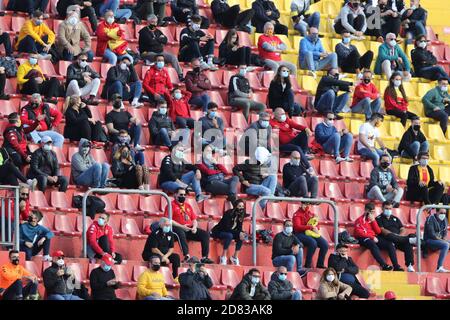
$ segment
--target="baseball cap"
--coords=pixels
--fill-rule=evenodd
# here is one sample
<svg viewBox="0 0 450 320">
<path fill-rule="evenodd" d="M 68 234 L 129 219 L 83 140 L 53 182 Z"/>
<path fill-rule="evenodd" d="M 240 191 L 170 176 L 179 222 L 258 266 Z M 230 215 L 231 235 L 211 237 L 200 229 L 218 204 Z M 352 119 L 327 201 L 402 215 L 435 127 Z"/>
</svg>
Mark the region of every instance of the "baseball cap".
<svg viewBox="0 0 450 320">
<path fill-rule="evenodd" d="M 392 291 L 387 291 L 385 294 L 385 300 L 395 300 L 396 298 L 396 296 L 394 292 Z"/>
<path fill-rule="evenodd" d="M 114 260 L 110 254 L 105 254 L 104 256 L 103 254 L 102 260 L 106 265 L 110 266 L 114 265 Z"/>
<path fill-rule="evenodd" d="M 41 143 L 45 144 L 51 142 L 53 142 L 51 138 L 52 137 L 47 136 L 43 136 L 41 139 Z"/>
<path fill-rule="evenodd" d="M 63 251 L 61 250 L 56 250 L 58 251 L 55 251 L 52 253 L 52 257 L 63 257 L 65 256 Z"/>
</svg>

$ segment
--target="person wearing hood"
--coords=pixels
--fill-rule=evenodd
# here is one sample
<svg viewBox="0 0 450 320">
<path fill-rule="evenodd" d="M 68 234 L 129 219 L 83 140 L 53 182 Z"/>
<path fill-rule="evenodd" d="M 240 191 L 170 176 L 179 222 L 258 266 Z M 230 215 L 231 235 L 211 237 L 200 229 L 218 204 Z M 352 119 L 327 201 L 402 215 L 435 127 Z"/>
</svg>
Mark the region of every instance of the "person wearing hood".
<svg viewBox="0 0 450 320">
<path fill-rule="evenodd" d="M 110 215 L 106 213 L 102 213 L 98 215 L 98 219 L 92 223 L 89 227 L 87 231 L 87 255 L 91 262 L 95 262 L 95 258 L 100 259 L 107 254 L 110 254 L 114 260 L 115 264 L 122 264 L 122 255 L 116 252 L 116 248 L 114 238 L 114 232 L 112 228 L 108 223 L 110 219 Z"/>
<path fill-rule="evenodd" d="M 450 244 L 447 239 L 448 219 L 448 213 L 446 209 L 440 209 L 435 212 L 435 214 L 431 214 L 427 217 L 424 228 L 424 236 L 425 250 L 435 251 L 439 251 L 439 256 L 437 264 L 437 268 L 435 272 L 442 273 L 446 273 L 450 272 L 450 270 L 444 269 L 444 263 L 449 250 Z"/>
<path fill-rule="evenodd" d="M 443 78 L 450 80 L 450 78 L 448 74 L 442 66 L 438 65 L 438 61 L 435 55 L 431 51 L 427 50 L 428 42 L 426 35 L 422 34 L 417 36 L 415 42 L 415 48 L 411 52 L 411 57 L 416 77 L 420 77 L 434 81 Z"/>
<path fill-rule="evenodd" d="M 56 154 L 52 149 L 53 140 L 48 136 L 43 136 L 40 143 L 41 147 L 34 152 L 31 157 L 30 169 L 28 175 L 28 179 L 37 179 L 38 183 L 38 188 L 44 193 L 48 185 L 53 186 L 58 186 L 60 192 L 66 192 L 69 182 L 67 177 L 61 175 L 58 160 Z"/>
<path fill-rule="evenodd" d="M 100 80 L 100 75 L 90 67 L 88 63 L 89 59 L 88 54 L 84 53 L 80 53 L 72 64 L 68 66 L 67 70 L 66 83 L 67 88 L 66 93 L 66 97 L 70 96 L 75 95 L 82 97 L 82 101 L 88 105 L 95 105 L 99 103 L 96 99 L 99 89 L 101 81 Z M 85 99 L 86 96 L 89 96 L 89 99 Z"/>
<path fill-rule="evenodd" d="M 121 300 L 116 297 L 115 291 L 117 289 L 121 287 L 120 282 L 116 278 L 115 271 L 111 268 L 114 264 L 114 260 L 110 254 L 105 254 L 102 258 L 101 265 L 91 271 L 89 278 L 90 282 L 90 286 L 92 293 L 92 300 Z"/>
<path fill-rule="evenodd" d="M 192 257 L 189 262 L 189 269 L 185 272 L 180 274 L 179 278 L 180 288 L 180 300 L 212 300 L 209 290 L 213 285 L 212 279 L 209 275 L 205 266 L 197 257 Z"/>
<path fill-rule="evenodd" d="M 47 228 L 43 226 L 38 224 L 40 220 L 36 212 L 33 212 L 28 218 L 27 222 L 20 225 L 20 251 L 25 252 L 26 258 L 27 261 L 31 260 L 32 257 L 36 255 L 42 250 L 44 255 L 43 260 L 46 261 L 52 260 L 49 254 L 51 242 L 51 240 L 54 236 L 53 232 L 52 232 Z"/>
<path fill-rule="evenodd" d="M 235 288 L 231 296 L 230 295 L 230 300 L 272 300 L 269 291 L 262 285 L 261 280 L 261 274 L 259 270 L 255 268 L 252 268 L 245 274 L 242 280 Z"/>
<path fill-rule="evenodd" d="M 276 272 L 271 275 L 271 279 L 268 284 L 268 290 L 270 294 L 272 300 L 302 300 L 302 294 L 300 290 L 296 290 L 291 282 L 287 278 L 288 272 L 285 266 L 278 267 Z"/>
<path fill-rule="evenodd" d="M 397 38 L 396 34 L 392 33 L 388 33 L 385 38 L 385 42 L 379 46 L 378 54 L 375 66 L 375 74 L 384 75 L 389 79 L 391 78 L 393 72 L 397 71 L 401 72 L 405 81 L 409 81 L 411 78 L 411 65 L 408 58 L 404 52 L 398 44 L 396 38 Z"/>
<path fill-rule="evenodd" d="M 104 188 L 106 184 L 110 167 L 110 165 L 106 163 L 101 163 L 96 162 L 91 153 L 92 144 L 89 140 L 82 138 L 79 143 L 79 151 L 73 154 L 71 161 L 71 172 L 74 182 L 78 185 L 86 186 L 96 188 Z"/>
<path fill-rule="evenodd" d="M 294 235 L 293 222 L 290 220 L 285 220 L 283 226 L 283 231 L 275 235 L 273 242 L 272 251 L 272 262 L 273 266 L 278 267 L 286 267 L 289 272 L 296 270 L 301 275 L 305 274 L 304 270 L 302 270 L 303 252 L 303 246 L 299 239 Z M 297 268 L 295 269 L 293 268 L 297 262 Z"/>
</svg>

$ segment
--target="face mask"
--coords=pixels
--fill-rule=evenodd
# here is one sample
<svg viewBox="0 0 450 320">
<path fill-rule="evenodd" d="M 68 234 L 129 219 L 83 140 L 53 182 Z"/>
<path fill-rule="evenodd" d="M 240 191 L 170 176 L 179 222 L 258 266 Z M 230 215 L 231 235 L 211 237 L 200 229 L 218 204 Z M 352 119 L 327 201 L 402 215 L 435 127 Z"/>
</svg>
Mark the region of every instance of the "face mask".
<svg viewBox="0 0 450 320">
<path fill-rule="evenodd" d="M 391 40 L 390 42 L 389 40 L 389 44 L 391 47 L 395 47 L 397 43 L 396 40 Z"/>
<path fill-rule="evenodd" d="M 44 22 L 41 20 L 35 20 L 35 25 L 39 26 L 40 25 Z"/>
<path fill-rule="evenodd" d="M 46 151 L 51 151 L 52 150 L 52 146 L 48 144 L 46 144 L 43 146 L 43 150 Z"/>
<path fill-rule="evenodd" d="M 166 115 L 167 113 L 167 108 L 161 108 L 160 107 L 159 112 L 161 115 Z"/>
<path fill-rule="evenodd" d="M 79 65 L 80 63 L 80 67 L 85 68 L 87 67 L 88 63 L 85 61 L 80 61 Z"/>
<path fill-rule="evenodd" d="M 369 79 L 365 79 L 363 80 L 365 84 L 368 84 L 372 81 Z"/>
<path fill-rule="evenodd" d="M 179 196 L 177 197 L 177 201 L 180 203 L 184 203 L 186 199 L 187 198 L 183 195 L 184 196 Z"/>
<path fill-rule="evenodd" d="M 392 210 L 388 210 L 386 209 L 384 210 L 384 214 L 386 217 L 390 217 L 392 214 Z"/>
<path fill-rule="evenodd" d="M 108 17 L 106 20 L 108 24 L 113 24 L 114 22 L 114 17 Z"/>
<path fill-rule="evenodd" d="M 127 136 L 126 137 L 124 136 L 120 137 L 119 135 L 119 141 L 121 144 L 125 144 L 129 143 L 131 138 Z"/>
<path fill-rule="evenodd" d="M 309 35 L 310 40 L 312 41 L 316 41 L 318 39 L 318 35 L 314 34 L 315 35 Z"/>
<path fill-rule="evenodd" d="M 290 77 L 289 76 L 289 71 L 285 70 L 281 72 L 281 76 L 284 78 Z"/>
<path fill-rule="evenodd" d="M 400 87 L 401 83 L 401 80 L 395 80 L 393 82 L 395 88 L 396 86 L 396 88 Z"/>
<path fill-rule="evenodd" d="M 251 280 L 252 284 L 256 284 L 255 285 L 259 283 L 260 279 L 257 277 L 253 277 L 252 275 Z"/>
<path fill-rule="evenodd" d="M 293 227 L 289 226 L 290 227 L 285 227 L 285 233 L 287 234 L 291 234 L 293 231 Z"/>
<path fill-rule="evenodd" d="M 68 23 L 73 26 L 74 26 L 78 23 L 78 19 L 75 17 L 71 17 L 68 19 Z"/>
<path fill-rule="evenodd" d="M 170 232 L 170 226 L 164 226 L 162 229 L 164 233 L 166 233 Z"/>
<path fill-rule="evenodd" d="M 420 130 L 421 126 L 419 125 L 414 125 L 413 128 L 413 130 L 418 131 Z"/>
<path fill-rule="evenodd" d="M 288 117 L 284 114 L 285 115 L 281 115 L 280 120 L 281 122 L 285 122 L 287 118 Z"/>
<path fill-rule="evenodd" d="M 16 127 L 20 128 L 22 125 L 22 120 L 21 122 L 20 120 L 16 122 Z"/>
<path fill-rule="evenodd" d="M 352 3 L 352 7 L 356 9 L 359 8 L 360 3 Z"/>
<path fill-rule="evenodd" d="M 121 71 L 122 70 L 126 70 L 127 68 L 127 67 L 126 63 L 121 63 L 120 66 Z"/>
<path fill-rule="evenodd" d="M 159 271 L 161 266 L 159 265 L 152 265 L 152 270 L 155 271 Z"/>
<path fill-rule="evenodd" d="M 124 158 L 128 158 L 129 152 L 127 151 L 122 151 L 121 155 L 123 159 Z"/>
<path fill-rule="evenodd" d="M 105 220 L 103 218 L 99 218 L 98 221 L 98 225 L 103 226 L 105 225 Z"/>
<path fill-rule="evenodd" d="M 159 69 L 162 69 L 164 66 L 164 61 L 159 61 L 156 63 L 156 67 Z"/>
<path fill-rule="evenodd" d="M 240 69 L 239 71 L 239 75 L 244 76 L 246 75 L 247 70 L 245 69 Z"/>
<path fill-rule="evenodd" d="M 413 4 L 410 8 L 411 10 L 415 10 L 417 7 L 414 5 Z"/>
<path fill-rule="evenodd" d="M 82 149 L 82 153 L 83 155 L 87 155 L 89 153 L 89 149 L 91 148 L 88 147 L 83 147 Z"/>
<path fill-rule="evenodd" d="M 175 157 L 179 159 L 183 159 L 184 156 L 184 152 L 179 150 L 175 151 Z"/>
<path fill-rule="evenodd" d="M 122 105 L 121 101 L 115 101 L 113 104 L 113 108 L 115 109 L 119 109 L 123 106 Z"/>
<path fill-rule="evenodd" d="M 149 24 L 149 28 L 152 30 L 156 29 L 156 26 L 158 25 L 154 24 Z"/>
<path fill-rule="evenodd" d="M 11 260 L 12 264 L 17 265 L 19 264 L 19 258 L 15 258 Z"/>
<path fill-rule="evenodd" d="M 330 274 L 326 276 L 326 280 L 329 282 L 333 282 L 335 278 L 336 277 L 332 274 Z"/>
<path fill-rule="evenodd" d="M 344 37 L 342 40 L 344 44 L 349 44 L 351 40 L 349 37 Z"/>
<path fill-rule="evenodd" d="M 448 86 L 442 86 L 440 87 L 441 91 L 446 92 L 448 91 Z"/>
<path fill-rule="evenodd" d="M 56 261 L 56 263 L 58 266 L 59 267 L 63 267 L 65 264 L 64 260 L 62 259 L 60 259 Z"/>
<path fill-rule="evenodd" d="M 112 266 L 106 265 L 102 265 L 102 269 L 106 272 L 110 271 L 112 268 Z"/>
<path fill-rule="evenodd" d="M 195 32 L 196 31 L 200 30 L 200 25 L 198 24 L 194 24 L 196 23 L 192 24 L 192 28 Z"/>
<path fill-rule="evenodd" d="M 334 125 L 334 121 L 336 120 L 330 120 L 328 118 L 325 122 L 330 126 Z"/>
<path fill-rule="evenodd" d="M 267 128 L 269 125 L 269 121 L 265 120 L 260 120 L 262 121 L 259 121 L 262 128 Z"/>
<path fill-rule="evenodd" d="M 446 215 L 444 212 L 443 214 L 439 214 L 438 217 L 441 221 L 444 221 L 446 217 Z"/>
<path fill-rule="evenodd" d="M 195 73 L 199 73 L 200 71 L 200 67 L 194 67 L 193 70 Z"/>
<path fill-rule="evenodd" d="M 213 111 L 209 113 L 208 116 L 211 120 L 212 119 L 216 117 L 216 113 L 217 112 Z"/>
<path fill-rule="evenodd" d="M 37 64 L 37 58 L 31 58 L 33 57 L 29 58 L 29 62 L 32 66 L 33 65 Z"/>
<path fill-rule="evenodd" d="M 300 164 L 300 160 L 296 159 L 291 159 L 290 161 L 291 165 L 295 166 L 299 166 Z"/>
<path fill-rule="evenodd" d="M 288 276 L 284 274 L 280 274 L 279 273 L 278 278 L 280 281 L 285 281 L 287 277 Z"/>
<path fill-rule="evenodd" d="M 420 42 L 418 46 L 421 48 L 425 49 L 427 47 L 427 43 L 425 42 Z"/>
<path fill-rule="evenodd" d="M 174 95 L 174 97 L 176 100 L 180 100 L 182 98 L 182 94 L 180 92 L 176 92 Z"/>
<path fill-rule="evenodd" d="M 427 166 L 428 164 L 428 160 L 426 159 L 421 159 L 420 161 L 419 159 L 419 164 L 423 167 Z"/>
<path fill-rule="evenodd" d="M 380 164 L 381 168 L 385 169 L 389 167 L 390 163 L 388 162 L 381 162 Z"/>
<path fill-rule="evenodd" d="M 337 80 L 339 80 L 339 74 L 337 73 L 333 75 L 330 75 Z"/>
<path fill-rule="evenodd" d="M 31 107 L 34 109 L 38 108 L 40 104 L 36 102 L 32 102 L 34 103 L 31 103 Z"/>
</svg>

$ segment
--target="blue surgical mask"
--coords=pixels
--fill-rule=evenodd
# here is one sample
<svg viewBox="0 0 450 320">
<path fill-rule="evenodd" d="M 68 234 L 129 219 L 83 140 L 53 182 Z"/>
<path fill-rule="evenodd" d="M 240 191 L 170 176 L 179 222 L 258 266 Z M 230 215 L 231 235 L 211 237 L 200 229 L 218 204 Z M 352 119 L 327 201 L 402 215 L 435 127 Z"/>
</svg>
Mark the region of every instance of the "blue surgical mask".
<svg viewBox="0 0 450 320">
<path fill-rule="evenodd" d="M 262 128 L 267 128 L 269 125 L 269 121 L 265 120 L 261 120 L 259 121 Z"/>
<path fill-rule="evenodd" d="M 29 62 L 32 66 L 33 65 L 37 64 L 37 58 L 33 58 L 31 57 L 29 58 Z"/>
<path fill-rule="evenodd" d="M 98 225 L 103 226 L 105 225 L 105 220 L 103 218 L 99 218 L 98 221 Z"/>
<path fill-rule="evenodd" d="M 281 281 L 285 281 L 287 279 L 287 275 L 283 274 L 279 274 L 278 277 L 279 280 Z"/>
<path fill-rule="evenodd" d="M 239 71 L 239 75 L 244 76 L 246 75 L 247 70 L 245 69 L 240 69 Z"/>
<path fill-rule="evenodd" d="M 156 67 L 159 69 L 162 69 L 164 66 L 164 61 L 159 61 L 156 63 Z"/>
<path fill-rule="evenodd" d="M 176 92 L 174 95 L 174 97 L 176 100 L 180 100 L 182 98 L 182 94 L 180 92 Z"/>
<path fill-rule="evenodd" d="M 291 226 L 287 227 L 286 226 L 284 230 L 286 234 L 292 234 L 293 230 L 293 227 Z"/>
<path fill-rule="evenodd" d="M 192 24 L 192 28 L 195 32 L 196 31 L 200 30 L 200 25 L 198 24 L 194 24 L 196 23 Z"/>
<path fill-rule="evenodd" d="M 446 217 L 446 214 L 439 214 L 438 216 L 439 220 L 444 221 Z"/>
<path fill-rule="evenodd" d="M 260 279 L 259 277 L 253 277 L 252 275 L 251 280 L 252 284 L 256 285 L 257 284 L 259 283 Z"/>
<path fill-rule="evenodd" d="M 163 233 L 167 233 L 170 232 L 170 226 L 163 226 L 162 231 L 163 229 Z"/>
<path fill-rule="evenodd" d="M 44 22 L 41 20 L 35 20 L 35 25 L 39 26 L 40 25 Z"/>
<path fill-rule="evenodd" d="M 105 264 L 103 264 L 102 267 L 102 269 L 106 272 L 110 271 L 112 268 L 113 267 Z"/>
<path fill-rule="evenodd" d="M 350 37 L 344 37 L 342 40 L 343 43 L 345 44 L 349 44 L 351 40 Z"/>
<path fill-rule="evenodd" d="M 159 112 L 161 115 L 166 115 L 167 113 L 167 108 L 161 108 L 160 107 Z"/>
<path fill-rule="evenodd" d="M 384 215 L 387 217 L 390 217 L 392 214 L 392 210 L 385 209 L 384 211 Z"/>
<path fill-rule="evenodd" d="M 213 119 L 214 118 L 216 117 L 216 113 L 217 112 L 213 111 L 208 114 L 209 118 Z"/>
<path fill-rule="evenodd" d="M 285 122 L 287 118 L 287 117 L 284 113 L 282 116 L 281 114 L 280 120 L 281 122 Z"/>
<path fill-rule="evenodd" d="M 289 76 L 289 71 L 285 70 L 281 71 L 280 75 L 284 78 L 290 77 Z"/>
</svg>

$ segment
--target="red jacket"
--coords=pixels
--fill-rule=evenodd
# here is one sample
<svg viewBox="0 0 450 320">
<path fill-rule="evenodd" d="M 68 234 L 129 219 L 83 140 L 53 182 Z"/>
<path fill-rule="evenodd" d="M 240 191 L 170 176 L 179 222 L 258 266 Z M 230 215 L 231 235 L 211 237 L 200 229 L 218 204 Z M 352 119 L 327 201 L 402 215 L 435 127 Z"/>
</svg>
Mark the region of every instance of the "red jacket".
<svg viewBox="0 0 450 320">
<path fill-rule="evenodd" d="M 26 202 L 24 210 L 20 210 L 19 213 L 19 220 L 20 222 L 25 221 L 27 221 L 30 214 L 30 203 L 28 199 L 24 202 Z M 15 202 L 14 199 L 10 199 L 11 207 L 11 221 L 12 223 L 15 219 L 14 214 L 14 207 L 15 209 L 14 202 Z M 5 215 L 7 218 L 7 214 L 8 214 L 6 211 Z M 5 206 L 7 206 L 8 205 L 6 201 Z"/>
<path fill-rule="evenodd" d="M 3 134 L 4 140 L 3 147 L 10 147 L 20 154 L 23 159 L 27 158 L 27 143 L 26 134 L 27 134 L 35 130 L 35 128 L 40 124 L 37 120 L 29 126 L 25 128 L 22 126 L 18 129 L 15 124 L 8 124 L 5 129 Z"/>
<path fill-rule="evenodd" d="M 125 33 L 120 27 L 120 25 L 114 22 L 112 25 L 108 25 L 105 20 L 98 24 L 96 31 L 97 39 L 97 43 L 96 56 L 103 56 L 105 51 L 108 46 L 108 40 L 116 40 L 114 45 L 112 51 L 124 50 L 128 45 L 125 39 Z M 113 33 L 115 34 L 113 38 L 107 34 L 111 34 Z M 116 31 L 114 32 L 114 28 Z"/>
<path fill-rule="evenodd" d="M 307 226 L 308 221 L 315 216 L 308 208 L 305 212 L 301 207 L 294 213 L 293 218 L 293 220 L 292 218 L 294 231 L 295 233 L 304 232 L 307 230 L 312 230 L 314 226 L 308 225 Z M 320 229 L 319 225 L 318 224 L 315 228 Z"/>
<path fill-rule="evenodd" d="M 217 169 L 218 170 L 208 168 L 204 163 L 202 163 L 197 165 L 198 169 L 202 172 L 200 173 L 207 175 L 205 176 L 209 176 L 222 173 L 225 175 L 227 175 L 229 174 L 227 170 L 223 165 L 219 164 L 216 165 Z"/>
<path fill-rule="evenodd" d="M 181 204 L 174 200 L 171 202 L 172 206 L 172 219 L 176 222 L 182 225 L 184 225 L 188 227 L 192 227 L 193 223 L 193 221 L 197 219 L 196 215 L 192 208 L 189 204 L 185 202 L 183 205 L 184 209 L 182 209 Z M 168 217 L 168 208 L 167 205 L 164 214 L 165 217 Z"/>
<path fill-rule="evenodd" d="M 369 238 L 373 240 L 377 235 L 381 233 L 381 229 L 380 228 L 375 220 L 371 222 L 369 220 L 365 219 L 365 215 L 360 216 L 355 222 L 355 226 L 354 233 L 355 238 Z"/>
<path fill-rule="evenodd" d="M 282 43 L 281 39 L 277 36 L 276 35 L 270 36 L 268 36 L 264 34 L 260 35 L 260 36 L 258 40 L 258 50 L 260 58 L 264 60 L 268 59 L 276 61 L 281 61 L 281 53 L 268 51 L 263 48 L 263 43 L 267 42 L 271 45 L 275 47 Z"/>
<path fill-rule="evenodd" d="M 188 71 L 185 77 L 186 90 L 190 91 L 192 93 L 192 97 L 196 97 L 205 94 L 206 89 L 207 90 L 211 90 L 211 83 L 207 76 L 204 72 L 196 73 L 193 71 Z"/>
<path fill-rule="evenodd" d="M 50 117 L 54 119 L 50 121 L 53 128 L 58 126 L 62 120 L 63 116 L 61 112 L 55 108 L 48 106 Z M 26 108 L 28 105 L 22 108 L 20 117 L 22 124 L 31 126 L 35 120 L 29 118 L 29 113 Z M 41 105 L 35 109 L 33 109 L 36 118 L 44 113 L 44 108 L 45 104 L 41 102 Z M 39 121 L 40 129 L 39 131 L 45 131 L 50 130 L 45 119 Z"/>
<path fill-rule="evenodd" d="M 190 106 L 188 102 L 190 99 L 192 95 L 190 92 L 184 90 L 180 90 L 183 96 L 182 98 L 178 100 L 174 99 L 169 99 L 168 104 L 170 110 L 169 115 L 173 121 L 175 121 L 177 117 L 187 118 L 191 118 L 190 111 Z"/>
<path fill-rule="evenodd" d="M 297 130 L 302 131 L 306 129 L 306 127 L 296 122 L 291 119 L 287 118 L 285 122 L 281 122 L 277 120 L 273 117 L 270 121 L 270 125 L 272 126 L 272 129 L 279 129 L 279 141 L 281 145 L 287 144 L 294 138 L 295 138 L 298 134 Z"/>
<path fill-rule="evenodd" d="M 388 94 L 388 90 L 386 90 L 384 94 L 384 98 L 385 110 L 399 110 L 403 112 L 406 112 L 408 108 L 408 101 L 404 100 L 402 96 L 397 96 L 397 99 L 395 99 L 390 95 Z"/>
<path fill-rule="evenodd" d="M 358 103 L 365 98 L 369 98 L 373 100 L 379 97 L 379 93 L 376 87 L 373 83 L 366 84 L 363 82 L 361 83 L 355 87 L 355 90 L 353 95 L 353 99 L 351 107 L 355 106 Z"/>
<path fill-rule="evenodd" d="M 166 68 L 159 69 L 155 66 L 152 66 L 146 73 L 143 81 L 143 85 L 144 89 L 147 93 L 151 93 L 153 95 L 158 94 L 168 96 L 170 96 L 170 93 L 173 88 L 173 85 L 170 79 L 168 72 Z"/>
<path fill-rule="evenodd" d="M 87 234 L 87 241 L 90 246 L 91 246 L 95 253 L 102 255 L 104 252 L 100 246 L 98 244 L 98 239 L 103 236 L 106 235 L 108 239 L 111 252 L 115 252 L 115 246 L 113 238 L 113 234 L 114 234 L 112 227 L 108 225 L 106 225 L 103 227 L 99 226 L 97 221 L 94 221 L 88 229 Z"/>
</svg>

